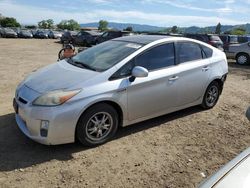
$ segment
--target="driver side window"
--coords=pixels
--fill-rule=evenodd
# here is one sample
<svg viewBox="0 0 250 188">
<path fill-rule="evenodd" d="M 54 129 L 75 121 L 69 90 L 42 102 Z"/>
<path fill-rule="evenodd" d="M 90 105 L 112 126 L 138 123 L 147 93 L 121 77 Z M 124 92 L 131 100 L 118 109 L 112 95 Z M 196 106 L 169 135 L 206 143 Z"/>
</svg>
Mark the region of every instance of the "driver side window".
<svg viewBox="0 0 250 188">
<path fill-rule="evenodd" d="M 127 77 L 131 75 L 132 69 L 136 66 L 140 66 L 145 68 L 149 70 L 149 71 L 153 71 L 159 69 L 167 68 L 167 67 L 175 65 L 175 56 L 174 43 L 166 43 L 168 44 L 163 44 L 152 48 L 135 57 L 117 71 L 110 79 L 111 80 Z"/>
</svg>

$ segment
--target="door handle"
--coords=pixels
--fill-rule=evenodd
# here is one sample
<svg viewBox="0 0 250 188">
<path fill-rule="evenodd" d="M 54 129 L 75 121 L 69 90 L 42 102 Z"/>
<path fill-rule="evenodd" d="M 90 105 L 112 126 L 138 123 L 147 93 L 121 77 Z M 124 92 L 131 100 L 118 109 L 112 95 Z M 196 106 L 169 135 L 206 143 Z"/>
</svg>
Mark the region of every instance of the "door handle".
<svg viewBox="0 0 250 188">
<path fill-rule="evenodd" d="M 178 76 L 174 76 L 168 79 L 170 81 L 174 81 L 179 79 L 179 77 Z"/>
<path fill-rule="evenodd" d="M 208 72 L 209 68 L 210 67 L 206 66 L 202 68 L 202 71 L 206 72 L 207 70 Z"/>
</svg>

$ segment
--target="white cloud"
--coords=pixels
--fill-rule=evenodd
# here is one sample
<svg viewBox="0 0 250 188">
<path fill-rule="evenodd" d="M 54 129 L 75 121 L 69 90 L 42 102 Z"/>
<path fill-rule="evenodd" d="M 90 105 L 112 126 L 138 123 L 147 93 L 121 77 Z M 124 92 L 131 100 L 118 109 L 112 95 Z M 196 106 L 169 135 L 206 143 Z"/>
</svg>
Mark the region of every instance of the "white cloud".
<svg viewBox="0 0 250 188">
<path fill-rule="evenodd" d="M 244 23 L 244 20 L 238 21 L 239 20 L 228 19 L 224 17 L 208 16 L 210 17 L 200 16 L 178 16 L 165 14 L 151 13 L 139 11 L 131 11 L 103 10 L 99 9 L 86 12 L 76 12 L 78 11 L 70 12 L 62 11 L 62 9 L 55 9 L 42 8 L 33 6 L 16 4 L 9 0 L 0 1 L 0 11 L 3 15 L 8 16 L 16 17 L 18 21 L 25 24 L 32 23 L 36 23 L 41 20 L 46 19 L 52 18 L 56 23 L 64 19 L 74 19 L 81 23 L 93 22 L 98 21 L 101 19 L 105 19 L 109 21 L 114 21 L 126 23 L 126 22 L 135 23 L 155 25 L 162 26 L 170 26 L 174 25 L 183 26 L 193 26 L 191 25 L 202 26 L 215 25 L 219 22 L 223 24 L 239 24 Z"/>
</svg>

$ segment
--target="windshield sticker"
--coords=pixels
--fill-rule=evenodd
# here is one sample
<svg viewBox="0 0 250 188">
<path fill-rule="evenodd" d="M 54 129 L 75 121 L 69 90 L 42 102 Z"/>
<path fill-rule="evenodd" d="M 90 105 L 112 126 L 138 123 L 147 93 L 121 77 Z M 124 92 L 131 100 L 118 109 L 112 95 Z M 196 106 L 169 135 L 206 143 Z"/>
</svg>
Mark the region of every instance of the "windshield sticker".
<svg viewBox="0 0 250 188">
<path fill-rule="evenodd" d="M 130 43 L 126 45 L 126 47 L 133 48 L 137 49 L 141 47 L 141 45 L 132 43 Z"/>
</svg>

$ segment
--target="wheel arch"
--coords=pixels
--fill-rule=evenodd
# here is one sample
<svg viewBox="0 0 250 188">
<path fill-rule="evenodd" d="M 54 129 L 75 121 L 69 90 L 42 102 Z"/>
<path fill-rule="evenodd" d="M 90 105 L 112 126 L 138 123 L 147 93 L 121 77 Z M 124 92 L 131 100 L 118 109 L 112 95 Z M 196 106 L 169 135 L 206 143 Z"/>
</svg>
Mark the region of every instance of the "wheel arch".
<svg viewBox="0 0 250 188">
<path fill-rule="evenodd" d="M 242 54 L 249 56 L 247 57 L 250 58 L 249 54 L 246 52 L 239 52 L 235 55 L 235 59 L 237 59 L 238 56 Z"/>
<path fill-rule="evenodd" d="M 98 104 L 103 104 L 101 103 L 107 104 L 111 106 L 117 111 L 118 115 L 118 123 L 119 121 L 118 127 L 121 127 L 123 122 L 123 118 L 124 116 L 122 108 L 117 102 L 109 100 L 101 100 L 103 101 L 98 101 L 94 103 L 91 104 L 84 109 L 80 114 L 78 118 L 77 122 L 75 126 L 75 141 L 76 139 L 76 135 L 77 125 L 82 115 L 89 109 L 94 106 Z"/>
</svg>

